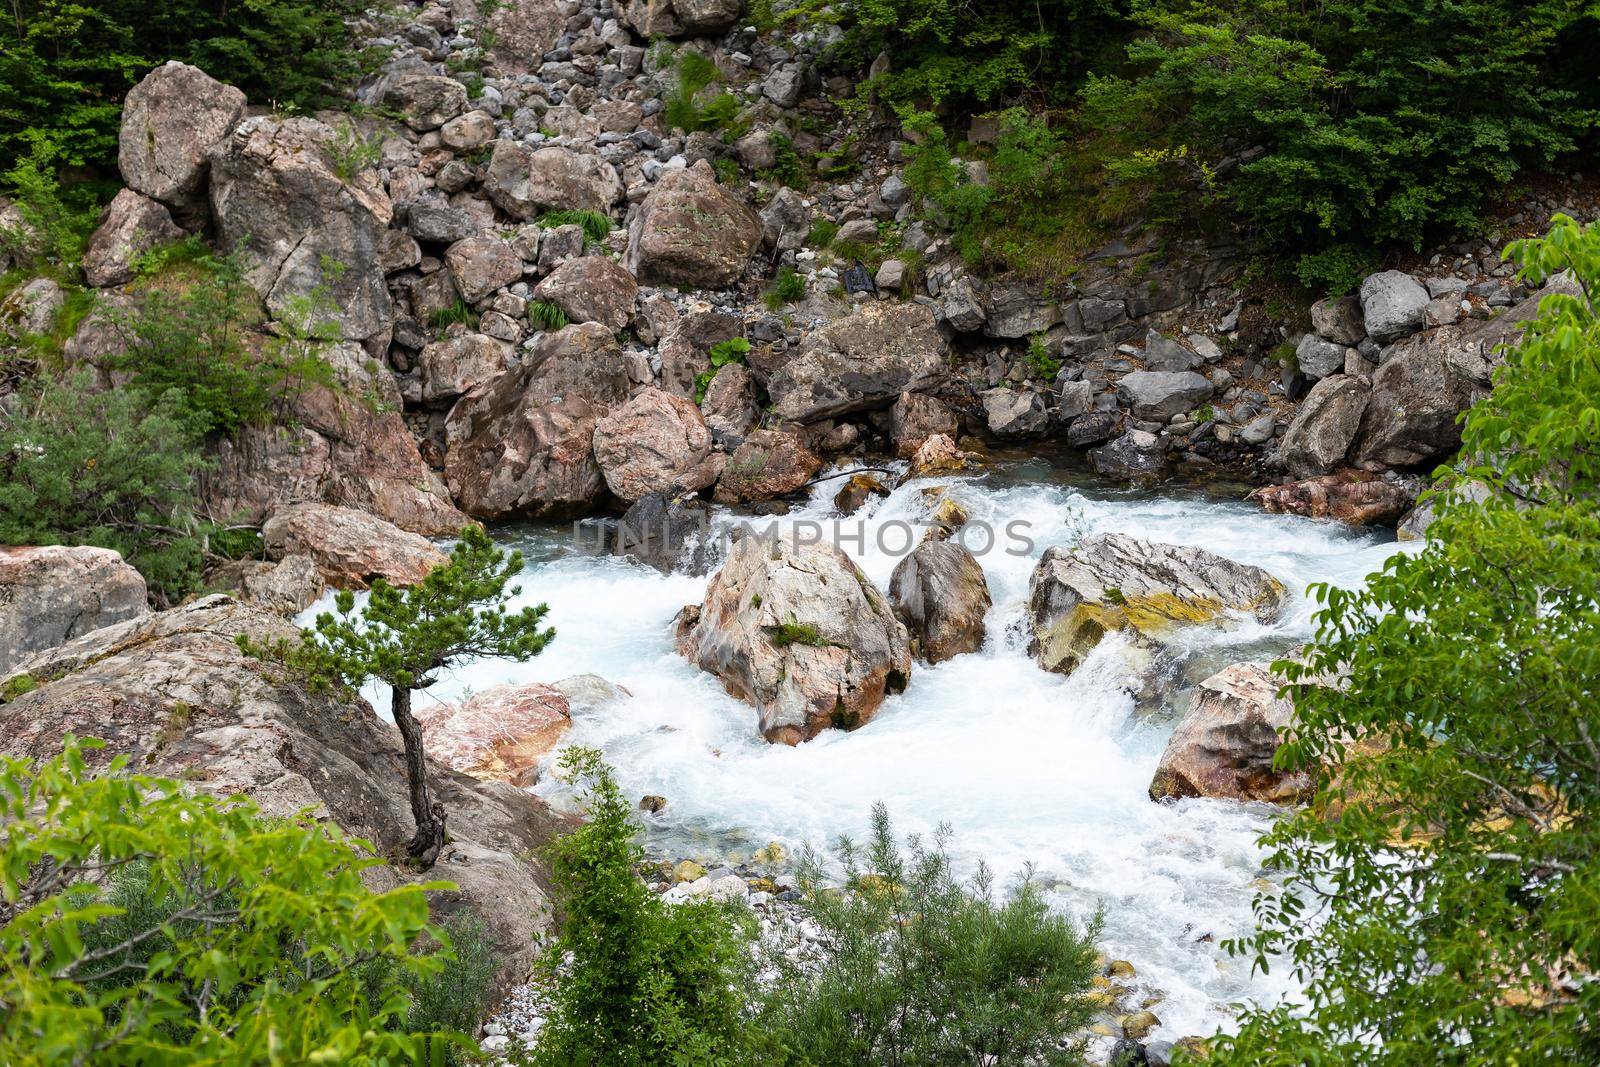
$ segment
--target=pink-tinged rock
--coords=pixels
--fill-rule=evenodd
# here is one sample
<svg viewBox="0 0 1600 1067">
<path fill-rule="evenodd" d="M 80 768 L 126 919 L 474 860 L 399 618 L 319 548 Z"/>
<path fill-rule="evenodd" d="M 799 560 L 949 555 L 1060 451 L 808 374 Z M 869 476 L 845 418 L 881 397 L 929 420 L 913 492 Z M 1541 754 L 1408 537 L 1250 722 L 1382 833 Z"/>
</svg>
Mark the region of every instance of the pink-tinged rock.
<svg viewBox="0 0 1600 1067">
<path fill-rule="evenodd" d="M 1180 721 L 1163 754 L 1148 792 L 1152 799 L 1208 797 L 1288 803 L 1304 799 L 1311 791 L 1313 780 L 1308 772 L 1282 773 L 1272 767 L 1280 742 L 1280 731 L 1290 724 L 1294 712 L 1291 702 L 1276 695 L 1282 683 L 1271 674 L 1268 663 L 1248 662 L 1231 665 L 1200 683 L 1193 707 Z"/>
<path fill-rule="evenodd" d="M 304 554 L 314 560 L 325 581 L 338 588 L 362 589 L 379 577 L 394 585 L 410 585 L 421 581 L 431 570 L 448 562 L 448 556 L 426 539 L 364 512 L 322 504 L 307 503 L 290 506 L 274 513 L 263 526 L 262 535 L 269 556 L 275 559 Z"/>
<path fill-rule="evenodd" d="M 1411 508 L 1415 501 L 1413 494 L 1401 486 L 1367 471 L 1347 469 L 1333 473 L 1255 490 L 1249 497 L 1269 512 L 1299 515 L 1314 518 L 1332 518 L 1355 526 L 1393 524 Z"/>
<path fill-rule="evenodd" d="M 152 249 L 182 237 L 183 233 L 165 206 L 130 189 L 119 190 L 102 215 L 99 226 L 91 238 L 83 258 L 83 267 L 88 285 L 99 288 L 123 285 L 133 279 L 135 259 Z"/>
<path fill-rule="evenodd" d="M 228 136 L 245 112 L 246 97 L 240 90 L 217 81 L 199 69 L 173 60 L 150 72 L 130 91 L 124 103 L 119 136 L 118 165 L 128 187 L 189 215 L 203 210 L 209 151 Z"/>
<path fill-rule="evenodd" d="M 416 716 L 423 728 L 425 747 L 432 757 L 448 767 L 484 781 L 502 781 L 523 787 L 535 783 L 540 762 L 556 747 L 571 726 L 571 710 L 566 696 L 552 684 L 502 685 L 474 694 L 458 705 L 443 704 L 418 709 Z"/>
</svg>

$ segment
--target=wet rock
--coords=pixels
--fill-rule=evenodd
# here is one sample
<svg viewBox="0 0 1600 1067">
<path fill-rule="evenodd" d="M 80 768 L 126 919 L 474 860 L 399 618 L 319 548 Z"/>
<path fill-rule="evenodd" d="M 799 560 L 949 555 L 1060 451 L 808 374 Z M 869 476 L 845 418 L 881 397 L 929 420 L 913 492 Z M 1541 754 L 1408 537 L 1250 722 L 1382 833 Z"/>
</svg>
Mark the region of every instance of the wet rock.
<svg viewBox="0 0 1600 1067">
<path fill-rule="evenodd" d="M 523 363 L 460 399 L 447 417 L 445 475 L 455 499 L 470 515 L 491 519 L 515 514 L 565 518 L 586 513 L 601 499 L 606 485 L 591 445 L 595 426 L 601 417 L 627 400 L 630 385 L 621 349 L 612 333 L 597 323 L 573 325 L 540 338 Z"/>
<path fill-rule="evenodd" d="M 741 278 L 748 260 L 762 239 L 761 219 L 717 182 L 710 165 L 703 159 L 691 167 L 663 175 L 635 212 L 629 227 L 628 267 L 641 283 L 724 288 Z"/>
<path fill-rule="evenodd" d="M 605 212 L 624 197 L 624 187 L 613 166 L 601 158 L 558 147 L 532 148 L 517 142 L 503 139 L 495 141 L 482 183 L 484 194 L 499 208 L 514 219 L 526 221 L 551 210 L 592 210 Z"/>
<path fill-rule="evenodd" d="M 1137 482 L 1153 482 L 1163 477 L 1166 469 L 1165 453 L 1155 435 L 1141 430 L 1130 430 L 1108 444 L 1089 450 L 1088 457 L 1092 467 L 1101 476 L 1118 481 Z M 1092 416 L 1081 416 L 1078 423 Z"/>
<path fill-rule="evenodd" d="M 822 468 L 822 460 L 806 446 L 797 434 L 780 430 L 757 429 L 749 434 L 728 459 L 716 484 L 714 499 L 725 507 L 770 500 L 796 492 L 809 482 Z"/>
<path fill-rule="evenodd" d="M 0 547 L 0 674 L 30 655 L 56 647 L 95 629 L 149 614 L 146 580 L 114 550 L 84 546 Z"/>
<path fill-rule="evenodd" d="M 542 684 L 498 686 L 472 694 L 459 704 L 422 704 L 414 714 L 424 733 L 425 748 L 430 757 L 451 769 L 483 781 L 498 781 L 525 788 L 537 782 L 539 765 L 561 741 L 571 726 L 571 711 L 565 695 L 554 686 Z"/>
<path fill-rule="evenodd" d="M 1085 539 L 1075 546 L 1048 548 L 1033 572 L 1029 590 L 1030 652 L 1045 670 L 1070 674 L 1108 631 L 1125 631 L 1141 644 L 1160 644 L 1182 627 L 1220 620 L 1229 612 L 1248 615 L 1265 624 L 1277 620 L 1290 598 L 1283 585 L 1261 568 L 1240 564 L 1201 549 L 1143 541 L 1120 534 L 1098 534 Z"/>
<path fill-rule="evenodd" d="M 1369 385 L 1362 379 L 1336 373 L 1318 382 L 1302 402 L 1281 443 L 1280 450 L 1286 466 L 1293 475 L 1302 478 L 1327 473 L 1342 462 L 1359 430 L 1370 396 Z"/>
<path fill-rule="evenodd" d="M 1397 521 L 1414 503 L 1413 493 L 1368 471 L 1347 469 L 1285 484 L 1257 489 L 1249 497 L 1269 512 L 1292 514 L 1315 518 L 1331 518 L 1353 525 L 1389 525 Z"/>
<path fill-rule="evenodd" d="M 99 225 L 85 250 L 82 266 L 89 286 L 100 288 L 123 285 L 133 280 L 133 260 L 156 247 L 179 239 L 183 234 L 164 205 L 127 188 L 119 191 L 102 214 Z"/>
<path fill-rule="evenodd" d="M 1211 398 L 1214 390 L 1212 384 L 1203 376 L 1194 372 L 1137 371 L 1124 376 L 1117 384 L 1118 394 L 1137 420 L 1166 421 L 1177 415 L 1190 412 Z"/>
<path fill-rule="evenodd" d="M 262 536 L 268 555 L 277 560 L 294 555 L 310 556 L 327 583 L 337 588 L 365 589 L 376 577 L 401 586 L 419 583 L 431 570 L 448 562 L 448 557 L 428 540 L 362 511 L 316 503 L 301 503 L 278 510 L 263 525 Z"/>
<path fill-rule="evenodd" d="M 846 516 L 852 515 L 866 505 L 870 499 L 887 497 L 891 490 L 876 477 L 870 474 L 862 473 L 850 477 L 834 497 L 834 508 L 840 514 Z"/>
<path fill-rule="evenodd" d="M 177 210 L 183 219 L 204 214 L 205 186 L 211 149 L 225 140 L 244 114 L 246 99 L 242 91 L 217 81 L 199 69 L 173 60 L 150 72 L 129 92 L 123 106 L 118 145 L 118 165 L 127 187 Z"/>
<path fill-rule="evenodd" d="M 1003 387 L 987 390 L 980 394 L 989 431 L 997 437 L 1008 438 L 1032 437 L 1042 434 L 1048 426 L 1048 415 L 1042 396 L 1028 389 L 1012 389 Z"/>
<path fill-rule="evenodd" d="M 675 493 L 701 490 L 715 483 L 725 458 L 712 452 L 712 435 L 698 408 L 690 400 L 649 387 L 597 422 L 594 433 L 594 452 L 610 491 L 619 499 L 630 503 L 652 493 Z"/>
<path fill-rule="evenodd" d="M 1076 448 L 1084 448 L 1107 441 L 1116 435 L 1121 420 L 1117 412 L 1101 412 L 1091 411 L 1071 419 L 1067 428 L 1066 439 L 1069 445 Z M 1102 460 L 1110 471 L 1113 461 L 1121 465 L 1122 456 L 1108 455 Z M 1140 476 L 1159 477 L 1159 472 L 1144 470 Z"/>
<path fill-rule="evenodd" d="M 335 133 L 327 126 L 310 118 L 276 119 L 265 116 L 244 120 L 229 137 L 211 150 L 210 200 L 221 244 L 243 253 L 247 281 L 262 295 L 274 316 L 292 315 L 298 303 L 318 290 L 327 292 L 343 337 L 354 340 L 386 335 L 392 323 L 391 305 L 382 267 L 383 239 L 392 218 L 392 206 L 372 170 L 347 183 L 338 176 L 331 151 Z M 336 272 L 325 269 L 329 261 L 342 265 Z"/>
<path fill-rule="evenodd" d="M 934 540 L 922 543 L 896 565 L 892 575 L 888 596 L 898 618 L 907 626 L 915 654 L 932 665 L 961 654 L 979 651 L 985 639 L 985 617 L 993 602 L 982 569 L 971 552 L 959 543 Z"/>
<path fill-rule="evenodd" d="M 638 288 L 632 275 L 617 262 L 603 255 L 589 255 L 569 260 L 550 273 L 534 289 L 532 298 L 554 303 L 571 323 L 597 322 L 614 331 L 625 330 L 633 318 Z"/>
<path fill-rule="evenodd" d="M 789 420 L 806 423 L 889 405 L 903 393 L 930 389 L 943 380 L 945 346 L 931 312 L 920 304 L 873 303 L 810 334 L 795 353 L 770 376 L 767 385 L 776 413 Z"/>
<path fill-rule="evenodd" d="M 1164 751 L 1148 792 L 1152 800 L 1187 797 L 1215 797 L 1289 804 L 1307 798 L 1314 783 L 1310 773 L 1303 771 L 1288 773 L 1273 770 L 1273 762 L 1282 734 L 1294 715 L 1291 701 L 1276 696 L 1283 682 L 1272 674 L 1268 662 L 1249 662 L 1230 665 L 1199 684 L 1194 704 L 1177 726 Z"/>
<path fill-rule="evenodd" d="M 705 573 L 710 513 L 704 502 L 693 495 L 671 495 L 657 492 L 647 494 L 630 506 L 618 522 L 613 549 L 619 554 L 628 556 L 668 574 L 683 567 L 690 573 Z"/>
<path fill-rule="evenodd" d="M 214 796 L 248 795 L 270 817 L 291 818 L 307 808 L 373 844 L 379 856 L 399 854 L 413 832 L 401 738 L 359 695 L 310 692 L 277 664 L 249 656 L 235 642 L 243 634 L 259 645 L 299 640 L 296 627 L 272 613 L 215 595 L 171 611 L 99 629 L 23 665 L 45 685 L 0 707 L 0 751 L 9 756 L 43 758 L 56 754 L 66 733 L 103 738 L 108 745 L 87 755 L 97 769 L 124 753 L 142 773 L 178 778 Z M 526 791 L 501 783 L 483 783 L 432 764 L 429 784 L 448 816 L 449 838 L 435 870 L 420 874 L 398 867 L 375 867 L 364 875 L 377 890 L 446 875 L 460 890 L 431 896 L 434 921 L 474 914 L 484 923 L 496 965 L 493 990 L 501 992 L 525 978 L 534 962 L 538 940 L 551 924 L 543 849 L 571 824 Z"/>
<path fill-rule="evenodd" d="M 906 475 L 906 480 L 968 470 L 972 465 L 969 455 L 961 451 L 950 436 L 945 434 L 934 434 L 926 439 L 912 456 Z"/>
<path fill-rule="evenodd" d="M 1360 300 L 1366 331 L 1381 344 L 1391 342 L 1422 329 L 1425 324 L 1425 311 L 1430 299 L 1427 290 L 1410 275 L 1400 271 L 1390 270 L 1368 276 L 1360 285 Z"/>
<path fill-rule="evenodd" d="M 902 392 L 890 410 L 890 441 L 897 458 L 910 459 L 930 437 L 938 434 L 948 435 L 953 441 L 959 429 L 955 415 L 942 401 L 922 393 Z"/>
<path fill-rule="evenodd" d="M 853 729 L 871 720 L 887 695 L 903 691 L 910 677 L 911 663 L 906 628 L 896 619 L 887 601 L 843 551 L 833 546 L 745 536 L 735 544 L 724 567 L 713 577 L 702 605 L 686 608 L 679 620 L 678 649 L 689 660 L 718 678 L 731 694 L 757 707 L 762 735 L 775 743 L 797 744 L 830 727 Z"/>
</svg>

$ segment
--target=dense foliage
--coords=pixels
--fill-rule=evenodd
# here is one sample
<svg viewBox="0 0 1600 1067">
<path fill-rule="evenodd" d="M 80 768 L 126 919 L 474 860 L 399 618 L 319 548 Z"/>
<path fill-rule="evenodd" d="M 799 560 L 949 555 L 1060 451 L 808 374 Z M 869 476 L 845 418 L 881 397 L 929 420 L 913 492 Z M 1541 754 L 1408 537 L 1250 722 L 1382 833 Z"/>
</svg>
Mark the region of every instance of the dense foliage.
<svg viewBox="0 0 1600 1067">
<path fill-rule="evenodd" d="M 509 585 L 522 569 L 522 554 L 498 549 L 480 526 L 465 527 L 446 564 L 433 569 L 421 582 L 402 590 L 378 578 L 358 613 L 354 593 L 341 590 L 336 599 L 336 611 L 319 613 L 313 626 L 303 631 L 300 646 L 286 649 L 261 649 L 240 638 L 247 652 L 285 654 L 316 685 L 360 686 L 373 679 L 391 687 L 393 718 L 405 742 L 410 803 L 417 830 L 408 848 L 411 858 L 430 866 L 445 842 L 445 811 L 429 792 L 421 730 L 411 711 L 412 692 L 430 687 L 442 672 L 470 658 L 497 657 L 524 660 L 539 655 L 555 636 L 554 629 L 540 627 L 549 609 L 542 604 L 510 613 L 506 602 L 520 594 L 520 587 Z"/>
<path fill-rule="evenodd" d="M 428 1062 L 430 1037 L 406 1032 L 412 987 L 444 969 L 448 955 L 417 955 L 413 945 L 426 934 L 448 946 L 448 935 L 428 925 L 427 887 L 408 884 L 379 894 L 363 884 L 362 871 L 378 863 L 366 844 L 316 820 L 273 821 L 262 818 L 248 801 L 195 796 L 179 782 L 130 774 L 125 756 L 91 776 L 80 745 L 69 738 L 62 755 L 46 762 L 0 759 L 0 1059 L 9 1064 L 250 1064 L 318 1062 L 371 1065 Z"/>
<path fill-rule="evenodd" d="M 731 910 L 706 900 L 670 906 L 656 897 L 634 872 L 643 857 L 637 844 L 630 806 L 611 773 L 595 751 L 572 747 L 563 753 L 560 770 L 579 784 L 585 794 L 587 824 L 554 844 L 551 858 L 563 913 L 560 937 L 545 958 L 551 966 L 552 1010 L 532 1057 L 535 1066 L 653 1067 L 658 1064 L 706 1065 L 743 1063 L 749 1036 L 742 1016 L 750 971 L 742 921 Z"/>
<path fill-rule="evenodd" d="M 1600 824 L 1600 606 L 1600 241 L 1600 230 L 1558 216 L 1548 237 L 1514 243 L 1508 252 L 1532 284 L 1570 269 L 1577 291 L 1547 295 L 1519 345 L 1507 353 L 1493 393 L 1465 416 L 1460 472 L 1446 475 L 1434 500 L 1439 513 L 1421 553 L 1396 555 L 1362 592 L 1323 588 L 1319 635 L 1304 664 L 1279 665 L 1292 679 L 1299 720 L 1279 756 L 1282 765 L 1319 771 L 1317 803 L 1285 820 L 1268 836 L 1272 865 L 1288 872 L 1284 892 L 1257 898 L 1261 933 L 1248 945 L 1260 962 L 1284 952 L 1308 988 L 1310 1011 L 1255 1010 L 1219 1059 L 1243 1067 L 1329 1063 L 1382 1066 L 1600 1063 Z"/>
<path fill-rule="evenodd" d="M 88 370 L 66 377 L 39 376 L 0 411 L 0 544 L 87 544 L 115 549 L 144 575 L 159 599 L 174 599 L 196 579 L 203 557 L 202 531 L 196 519 L 196 479 L 204 463 L 178 391 L 154 394 L 135 389 L 97 390 Z"/>
<path fill-rule="evenodd" d="M 353 81 L 359 65 L 346 21 L 367 6 L 354 0 L 13 0 L 0 24 L 0 172 L 41 144 L 49 144 L 63 166 L 114 167 L 122 101 L 128 90 L 152 68 L 168 60 L 183 60 L 244 91 L 253 102 L 310 109 L 337 104 Z"/>
<path fill-rule="evenodd" d="M 1081 1064 L 1083 1044 L 1059 1042 L 1090 1024 L 1095 1010 L 1086 996 L 1095 968 L 1094 930 L 1081 931 L 1068 919 L 1051 913 L 1036 886 L 1025 880 L 1003 902 L 995 898 L 988 874 L 981 869 L 971 887 L 956 878 L 945 850 L 946 831 L 927 845 L 913 838 L 904 852 L 897 846 L 885 807 L 874 807 L 872 837 L 863 851 L 843 843 L 844 892 L 825 891 L 815 859 L 803 871 L 807 916 L 821 931 L 820 949 L 809 959 L 775 954 L 773 979 L 762 1007 L 761 1029 L 776 1046 L 762 1062 L 805 1064 Z"/>
</svg>

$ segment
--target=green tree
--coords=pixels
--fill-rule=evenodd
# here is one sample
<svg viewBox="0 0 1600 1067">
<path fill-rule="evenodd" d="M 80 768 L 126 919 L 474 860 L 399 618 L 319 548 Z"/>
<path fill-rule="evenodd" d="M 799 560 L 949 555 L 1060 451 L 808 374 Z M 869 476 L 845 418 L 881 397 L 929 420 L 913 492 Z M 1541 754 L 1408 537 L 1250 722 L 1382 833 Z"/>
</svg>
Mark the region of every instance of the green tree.
<svg viewBox="0 0 1600 1067">
<path fill-rule="evenodd" d="M 68 738 L 61 755 L 45 762 L 0 758 L 0 1061 L 15 1065 L 95 1065 L 326 1063 L 369 1065 L 426 1062 L 429 1037 L 406 1034 L 407 983 L 441 972 L 449 956 L 447 934 L 428 925 L 427 890 L 451 888 L 447 882 L 373 892 L 363 883 L 362 872 L 378 864 L 368 845 L 316 819 L 267 820 L 245 799 L 222 801 L 193 793 L 178 781 L 131 775 L 125 755 L 91 776 L 84 753 L 100 743 Z M 425 934 L 445 946 L 441 953 L 419 956 L 412 947 Z"/>
<path fill-rule="evenodd" d="M 423 867 L 432 865 L 445 842 L 445 809 L 429 792 L 422 734 L 411 710 L 413 692 L 433 686 L 442 672 L 473 657 L 501 657 L 524 661 L 541 653 L 555 635 L 554 629 L 540 629 L 549 608 L 542 604 L 510 613 L 506 601 L 520 593 L 520 587 L 508 585 L 523 567 L 521 553 L 500 551 L 478 526 L 465 527 L 447 562 L 415 585 L 400 590 L 380 579 L 373 583 L 369 598 L 358 613 L 353 592 L 338 593 L 335 612 L 321 612 L 295 649 L 256 649 L 240 638 L 247 651 L 283 653 L 317 685 L 360 686 L 372 678 L 390 686 L 392 716 L 401 733 L 406 751 L 409 797 L 416 829 L 407 853 Z"/>
<path fill-rule="evenodd" d="M 659 1064 L 708 1065 L 749 1063 L 743 1055 L 749 1035 L 744 1013 L 750 977 L 745 922 L 727 907 L 705 900 L 666 905 L 635 874 L 644 857 L 636 842 L 631 807 L 597 751 L 571 747 L 562 754 L 560 771 L 584 787 L 587 824 L 552 845 L 553 873 L 563 911 L 560 937 L 545 956 L 553 1004 L 531 1060 L 538 1067 L 654 1067 Z"/>
<path fill-rule="evenodd" d="M 1420 553 L 1398 554 L 1358 592 L 1320 586 L 1319 632 L 1303 663 L 1283 663 L 1298 715 L 1278 756 L 1281 766 L 1314 769 L 1320 777 L 1314 805 L 1283 820 L 1265 839 L 1272 866 L 1287 873 L 1283 892 L 1257 896 L 1258 934 L 1234 946 L 1264 967 L 1283 955 L 1307 988 L 1307 1010 L 1261 1006 L 1244 1014 L 1239 1035 L 1219 1041 L 1218 1062 L 1253 1067 L 1311 1064 L 1384 1065 L 1580 1064 L 1600 1061 L 1600 699 L 1600 262 L 1600 230 L 1557 215 L 1546 238 L 1515 242 L 1507 251 L 1531 284 L 1570 270 L 1577 291 L 1549 294 L 1498 372 L 1494 392 L 1466 415 L 1458 469 L 1441 472 L 1434 499 L 1439 514 Z"/>
<path fill-rule="evenodd" d="M 846 877 L 843 892 L 823 889 L 820 863 L 812 856 L 802 868 L 806 915 L 822 930 L 819 949 L 807 959 L 776 953 L 770 963 L 776 974 L 765 995 L 758 1029 L 770 1043 L 770 1062 L 802 1064 L 1082 1064 L 1083 1042 L 1059 1043 L 1091 1022 L 1095 1010 L 1086 996 L 1095 970 L 1094 929 L 1080 930 L 1067 918 L 1051 913 L 1035 884 L 1024 879 L 1008 899 L 997 902 L 989 875 L 981 867 L 971 886 L 956 878 L 946 851 L 947 829 L 927 845 L 913 837 L 904 853 L 896 843 L 885 807 L 874 807 L 872 837 L 863 851 L 844 841 L 840 856 Z"/>
<path fill-rule="evenodd" d="M 63 378 L 40 376 L 0 409 L 0 544 L 86 544 L 115 549 L 145 576 L 158 600 L 171 602 L 183 594 L 198 576 L 204 553 L 204 532 L 196 516 L 196 479 L 206 465 L 192 432 L 179 392 L 153 394 L 137 389 L 97 390 L 88 370 Z"/>
</svg>

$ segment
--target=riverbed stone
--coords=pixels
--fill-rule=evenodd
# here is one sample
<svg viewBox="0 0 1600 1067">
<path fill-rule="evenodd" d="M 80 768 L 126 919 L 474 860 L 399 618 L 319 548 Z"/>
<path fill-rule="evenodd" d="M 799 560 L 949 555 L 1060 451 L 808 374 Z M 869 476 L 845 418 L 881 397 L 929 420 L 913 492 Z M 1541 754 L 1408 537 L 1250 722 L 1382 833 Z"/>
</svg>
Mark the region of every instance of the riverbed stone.
<svg viewBox="0 0 1600 1067">
<path fill-rule="evenodd" d="M 423 704 L 413 712 L 423 730 L 426 752 L 441 764 L 482 781 L 500 781 L 524 788 L 536 784 L 540 765 L 565 736 L 572 724 L 571 709 L 564 693 L 554 685 L 536 683 L 525 685 L 500 685 L 474 693 L 458 703 Z"/>
<path fill-rule="evenodd" d="M 1137 419 L 1165 421 L 1193 410 L 1211 398 L 1214 390 L 1210 380 L 1195 372 L 1136 371 L 1125 375 L 1117 384 L 1118 394 Z"/>
<path fill-rule="evenodd" d="M 975 652 L 982 648 L 986 635 L 985 618 L 993 602 L 983 570 L 970 550 L 958 543 L 946 540 L 926 540 L 898 563 L 890 579 L 889 598 L 898 618 L 906 625 L 918 657 L 933 665 L 960 654 Z"/>
<path fill-rule="evenodd" d="M 1403 487 L 1374 473 L 1362 470 L 1345 469 L 1280 485 L 1258 488 L 1248 498 L 1258 503 L 1268 512 L 1334 519 L 1355 526 L 1393 524 L 1413 506 L 1415 495 Z"/>
<path fill-rule="evenodd" d="M 734 506 L 770 500 L 797 492 L 821 470 L 822 460 L 806 445 L 799 435 L 785 430 L 757 429 L 750 433 L 727 460 L 716 483 L 714 499 L 725 506 Z"/>
</svg>

